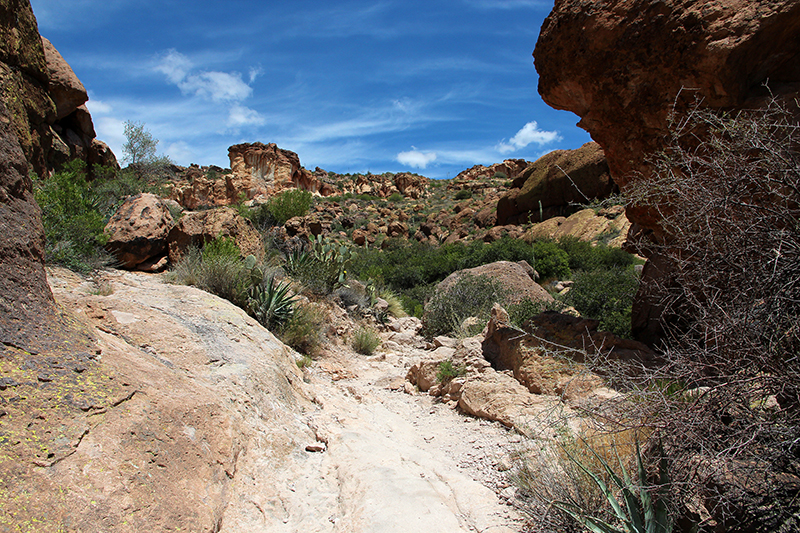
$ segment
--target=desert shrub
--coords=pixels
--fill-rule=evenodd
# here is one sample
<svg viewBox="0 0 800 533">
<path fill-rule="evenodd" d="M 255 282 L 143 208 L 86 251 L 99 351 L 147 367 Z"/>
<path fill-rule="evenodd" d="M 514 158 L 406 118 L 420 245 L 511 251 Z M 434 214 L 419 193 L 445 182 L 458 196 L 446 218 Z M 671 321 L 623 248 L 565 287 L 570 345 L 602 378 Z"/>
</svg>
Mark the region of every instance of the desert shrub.
<svg viewBox="0 0 800 533">
<path fill-rule="evenodd" d="M 202 249 L 202 260 L 206 262 L 224 259 L 237 259 L 241 258 L 241 251 L 234 238 L 222 236 L 221 235 L 205 244 Z"/>
<path fill-rule="evenodd" d="M 247 300 L 248 313 L 258 320 L 261 324 L 270 329 L 281 326 L 290 320 L 295 310 L 296 300 L 291 293 L 289 284 L 275 280 L 274 275 L 263 283 L 254 284 L 248 291 Z"/>
<path fill-rule="evenodd" d="M 77 271 L 86 272 L 110 262 L 110 256 L 102 249 L 108 238 L 103 232 L 109 216 L 103 212 L 104 200 L 86 182 L 85 165 L 82 161 L 76 160 L 65 166 L 63 170 L 46 179 L 34 179 L 34 196 L 41 209 L 46 242 L 45 249 L 46 262 L 58 264 Z"/>
<path fill-rule="evenodd" d="M 534 263 L 532 266 L 539 274 L 541 279 L 566 279 L 570 277 L 569 258 L 568 254 L 553 241 L 545 240 L 534 241 L 533 248 Z"/>
<path fill-rule="evenodd" d="M 386 199 L 390 202 L 396 203 L 404 200 L 404 196 L 401 193 L 397 192 L 392 194 Z"/>
<path fill-rule="evenodd" d="M 310 303 L 297 306 L 294 313 L 285 325 L 278 330 L 278 336 L 282 342 L 303 354 L 312 356 L 317 353 L 323 341 L 323 333 L 325 326 L 326 312 L 316 304 Z"/>
<path fill-rule="evenodd" d="M 378 291 L 379 297 L 387 302 L 388 306 L 387 312 L 392 316 L 398 318 L 408 316 L 404 308 L 402 300 L 395 292 L 389 289 L 383 288 Z"/>
<path fill-rule="evenodd" d="M 461 189 L 454 195 L 454 199 L 457 200 L 461 200 L 468 199 L 472 198 L 474 192 L 470 189 Z"/>
<path fill-rule="evenodd" d="M 324 295 L 330 295 L 336 287 L 345 282 L 346 270 L 352 256 L 352 250 L 347 246 L 329 238 L 319 235 L 308 244 L 294 250 L 288 254 L 284 267 L 288 274 L 299 281 L 310 291 L 315 294 Z"/>
<path fill-rule="evenodd" d="M 376 330 L 368 326 L 359 326 L 356 329 L 351 340 L 351 346 L 356 352 L 365 355 L 372 355 L 381 342 L 378 334 Z"/>
<path fill-rule="evenodd" d="M 455 378 L 466 374 L 466 368 L 462 366 L 455 366 L 451 360 L 446 360 L 441 362 L 438 366 L 436 377 L 437 382 L 441 383 L 445 383 Z"/>
<path fill-rule="evenodd" d="M 532 300 L 528 299 L 517 303 L 508 305 L 507 309 L 510 321 L 516 326 L 521 328 L 526 322 L 538 315 L 546 311 L 561 311 L 564 306 L 559 300 L 548 302 L 537 300 Z"/>
<path fill-rule="evenodd" d="M 800 289 L 800 131 L 796 102 L 788 108 L 774 99 L 764 108 L 725 115 L 697 109 L 673 117 L 666 148 L 651 160 L 655 172 L 645 180 L 634 180 L 626 192 L 633 207 L 659 215 L 662 232 L 641 245 L 660 261 L 662 276 L 647 280 L 639 294 L 662 311 L 663 364 L 633 381 L 630 376 L 618 375 L 616 381 L 638 392 L 618 421 L 645 420 L 663 440 L 671 474 L 676 515 L 692 516 L 688 508 L 710 514 L 721 531 L 796 531 L 800 509 L 797 491 L 779 480 L 800 475 L 796 460 L 800 452 Z M 677 385 L 665 393 L 664 382 Z"/>
<path fill-rule="evenodd" d="M 639 275 L 632 267 L 622 268 L 599 269 L 591 271 L 580 271 L 575 274 L 573 287 L 562 297 L 565 305 L 572 306 L 584 317 L 600 320 L 599 330 L 609 331 L 621 337 L 631 338 L 631 312 L 633 299 L 639 287 Z"/>
<path fill-rule="evenodd" d="M 259 208 L 253 216 L 254 222 L 258 221 L 261 226 L 265 223 L 264 219 L 268 216 L 273 225 L 283 225 L 290 219 L 297 216 L 305 216 L 308 212 L 313 202 L 313 196 L 310 192 L 299 189 L 287 189 L 280 194 L 271 198 L 264 206 Z"/>
<path fill-rule="evenodd" d="M 423 320 L 425 335 L 429 337 L 440 335 L 450 335 L 463 336 L 470 333 L 463 330 L 462 325 L 467 318 L 476 317 L 484 323 L 488 320 L 493 303 L 503 303 L 507 294 L 501 283 L 486 276 L 474 276 L 466 273 L 458 279 L 448 290 L 438 290 L 426 306 Z"/>
<path fill-rule="evenodd" d="M 566 236 L 558 239 L 558 245 L 567 255 L 569 268 L 574 271 L 579 270 L 591 271 L 600 268 L 624 267 L 636 263 L 635 256 L 619 248 L 612 248 L 602 243 L 594 243 L 583 241 L 573 236 Z"/>
</svg>

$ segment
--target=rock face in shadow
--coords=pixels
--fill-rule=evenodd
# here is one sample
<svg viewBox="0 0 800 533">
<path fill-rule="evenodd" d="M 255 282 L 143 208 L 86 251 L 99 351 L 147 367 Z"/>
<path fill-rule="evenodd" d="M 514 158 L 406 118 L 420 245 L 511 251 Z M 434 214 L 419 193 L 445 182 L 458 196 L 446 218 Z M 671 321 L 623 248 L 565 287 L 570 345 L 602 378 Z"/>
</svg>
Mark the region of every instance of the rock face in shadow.
<svg viewBox="0 0 800 533">
<path fill-rule="evenodd" d="M 47 283 L 44 268 L 44 237 L 40 211 L 34 200 L 26 155 L 31 156 L 43 164 L 43 154 L 37 146 L 39 132 L 30 128 L 29 119 L 44 121 L 55 116 L 55 108 L 45 91 L 47 76 L 45 59 L 34 16 L 28 3 L 3 0 L 0 4 L 0 87 L 4 96 L 0 101 L 0 229 L 0 340 L 1 344 L 18 346 L 29 351 L 38 346 L 52 324 L 55 314 L 53 297 Z M 6 98 L 13 93 L 17 98 Z"/>
<path fill-rule="evenodd" d="M 557 0 L 553 10 L 544 23 L 534 53 L 536 68 L 539 74 L 539 92 L 546 103 L 557 109 L 572 111 L 580 117 L 579 126 L 588 131 L 604 150 L 613 179 L 622 189 L 631 179 L 646 179 L 651 170 L 645 157 L 662 147 L 671 110 L 683 111 L 700 98 L 703 106 L 723 110 L 734 110 L 752 105 L 751 99 L 765 96 L 765 82 L 776 93 L 796 93 L 800 75 L 800 4 L 792 0 L 694 0 L 684 1 L 614 0 L 602 3 L 591 0 Z M 630 209 L 628 216 L 633 223 L 652 230 L 658 230 L 658 218 L 651 212 Z"/>
<path fill-rule="evenodd" d="M 515 188 L 499 199 L 497 206 L 497 225 L 524 223 L 529 220 L 542 221 L 555 216 L 568 215 L 575 209 L 571 204 L 585 204 L 594 199 L 602 199 L 608 197 L 613 191 L 614 185 L 611 179 L 603 151 L 597 143 L 590 142 L 575 150 L 558 150 L 548 153 L 532 163 L 512 181 Z"/>
<path fill-rule="evenodd" d="M 35 17 L 28 0 L 0 0 L 0 146 L 0 309 L 0 342 L 29 350 L 38 349 L 61 329 L 44 272 L 44 239 L 40 211 L 33 198 L 30 171 L 45 177 L 71 158 L 81 158 L 91 165 L 97 163 L 116 166 L 116 159 L 107 146 L 96 140 L 91 118 L 83 104 L 87 99 L 86 91 L 69 66 L 51 44 L 39 35 Z"/>
</svg>

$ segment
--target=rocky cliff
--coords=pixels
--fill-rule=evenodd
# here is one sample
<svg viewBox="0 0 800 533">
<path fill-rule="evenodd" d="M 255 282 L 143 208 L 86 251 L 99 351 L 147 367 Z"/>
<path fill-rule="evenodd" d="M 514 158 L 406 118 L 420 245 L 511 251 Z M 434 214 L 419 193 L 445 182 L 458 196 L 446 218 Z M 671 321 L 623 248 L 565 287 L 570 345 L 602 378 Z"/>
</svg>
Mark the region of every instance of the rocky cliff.
<svg viewBox="0 0 800 533">
<path fill-rule="evenodd" d="M 703 106 L 723 110 L 733 110 L 758 104 L 754 100 L 766 95 L 765 82 L 774 93 L 795 93 L 800 82 L 800 4 L 793 0 L 622 0 L 599 2 L 592 0 L 556 0 L 554 9 L 544 22 L 534 53 L 541 97 L 552 107 L 572 111 L 580 117 L 578 125 L 589 132 L 605 151 L 613 179 L 622 187 L 637 176 L 646 179 L 651 170 L 646 157 L 662 147 L 671 110 L 682 111 L 699 99 Z M 652 231 L 659 231 L 656 213 L 633 209 L 627 213 L 632 222 Z"/>
</svg>

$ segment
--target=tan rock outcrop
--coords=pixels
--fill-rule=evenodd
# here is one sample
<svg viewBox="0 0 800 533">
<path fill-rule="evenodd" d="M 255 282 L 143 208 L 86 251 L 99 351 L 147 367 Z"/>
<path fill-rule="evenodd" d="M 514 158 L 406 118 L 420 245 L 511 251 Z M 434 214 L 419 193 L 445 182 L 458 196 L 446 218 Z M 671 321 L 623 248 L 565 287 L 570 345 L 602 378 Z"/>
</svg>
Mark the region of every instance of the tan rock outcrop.
<svg viewBox="0 0 800 533">
<path fill-rule="evenodd" d="M 621 247 L 625 241 L 631 224 L 625 215 L 625 210 L 621 205 L 610 208 L 602 209 L 596 212 L 592 209 L 585 209 L 577 212 L 567 217 L 554 217 L 532 226 L 522 238 L 527 242 L 532 242 L 537 239 L 558 239 L 568 236 L 572 236 L 584 241 L 595 241 L 603 235 L 613 236 L 607 244 L 613 247 Z"/>
<path fill-rule="evenodd" d="M 122 267 L 128 269 L 134 269 L 143 263 L 165 256 L 168 250 L 167 237 L 175 223 L 166 204 L 156 195 L 149 193 L 142 193 L 126 200 L 109 221 L 105 228 L 105 232 L 109 237 L 106 247 L 116 258 Z"/>
<path fill-rule="evenodd" d="M 571 204 L 587 203 L 593 199 L 603 199 L 612 193 L 614 185 L 610 175 L 603 151 L 597 143 L 588 143 L 574 150 L 558 150 L 543 156 L 526 168 L 514 182 L 519 188 L 513 189 L 500 198 L 497 204 L 497 224 L 525 223 L 530 220 L 540 221 L 556 216 L 568 214 L 575 209 Z"/>
<path fill-rule="evenodd" d="M 254 255 L 259 259 L 263 254 L 263 246 L 260 235 L 251 222 L 238 214 L 234 209 L 226 207 L 216 209 L 186 214 L 172 228 L 167 236 L 169 259 L 173 264 L 177 263 L 183 256 L 191 245 L 201 246 L 221 236 L 233 238 L 240 249 L 243 256 Z"/>
<path fill-rule="evenodd" d="M 77 77 L 72 69 L 48 39 L 41 37 L 49 75 L 49 93 L 56 106 L 56 120 L 61 120 L 67 116 L 88 100 L 88 95 L 86 89 Z"/>
</svg>

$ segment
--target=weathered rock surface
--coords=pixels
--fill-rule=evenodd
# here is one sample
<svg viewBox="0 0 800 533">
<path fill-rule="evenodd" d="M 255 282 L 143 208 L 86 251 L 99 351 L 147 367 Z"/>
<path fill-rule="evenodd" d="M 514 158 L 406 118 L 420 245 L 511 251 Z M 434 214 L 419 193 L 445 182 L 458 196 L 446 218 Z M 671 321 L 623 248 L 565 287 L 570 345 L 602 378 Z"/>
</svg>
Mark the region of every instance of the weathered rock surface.
<svg viewBox="0 0 800 533">
<path fill-rule="evenodd" d="M 52 295 L 46 281 L 44 266 L 44 236 L 40 211 L 33 198 L 28 159 L 35 162 L 34 169 L 44 170 L 45 158 L 40 145 L 43 124 L 55 115 L 55 109 L 44 88 L 47 81 L 47 73 L 43 50 L 34 15 L 28 2 L 4 0 L 0 2 L 0 89 L 3 95 L 14 94 L 15 98 L 0 98 L 0 238 L 0 344 L 18 347 L 28 352 L 40 349 L 42 343 L 59 329 Z"/>
<path fill-rule="evenodd" d="M 592 209 L 584 209 L 573 214 L 568 217 L 554 217 L 532 226 L 522 238 L 528 243 L 540 238 L 557 239 L 568 236 L 572 236 L 584 241 L 596 241 L 602 236 L 606 235 L 610 237 L 607 244 L 612 247 L 622 247 L 626 240 L 631 224 L 625 214 L 625 210 L 621 205 L 608 208 L 600 209 L 597 213 Z"/>
<path fill-rule="evenodd" d="M 536 68 L 539 74 L 539 92 L 548 105 L 576 113 L 581 119 L 578 125 L 588 131 L 605 152 L 613 178 L 622 189 L 631 179 L 646 179 L 650 171 L 647 156 L 662 147 L 671 110 L 682 111 L 699 99 L 703 106 L 728 111 L 750 106 L 754 100 L 767 94 L 763 84 L 769 81 L 770 89 L 777 94 L 797 94 L 796 83 L 800 82 L 800 41 L 796 37 L 800 28 L 800 4 L 792 0 L 668 0 L 657 2 L 645 0 L 617 0 L 601 3 L 590 0 L 557 0 L 554 9 L 544 22 L 534 53 Z M 631 221 L 651 230 L 658 230 L 658 219 L 655 212 L 635 210 L 627 214 Z"/>
<path fill-rule="evenodd" d="M 529 165 L 514 181 L 515 188 L 501 197 L 497 204 L 497 225 L 528 222 L 528 220 L 539 221 L 566 214 L 575 209 L 571 204 L 587 203 L 593 199 L 603 199 L 612 193 L 614 185 L 610 175 L 603 151 L 598 144 L 592 142 L 574 150 L 558 150 L 548 153 Z"/>
<path fill-rule="evenodd" d="M 61 120 L 70 114 L 88 100 L 88 95 L 86 89 L 77 77 L 72 69 L 48 39 L 41 37 L 49 76 L 49 93 L 56 106 L 56 120 Z"/>
<path fill-rule="evenodd" d="M 553 300 L 549 293 L 535 282 L 532 276 L 532 268 L 520 264 L 507 261 L 501 261 L 458 271 L 445 278 L 437 287 L 437 292 L 447 291 L 460 279 L 465 275 L 478 276 L 486 276 L 501 283 L 504 288 L 509 291 L 508 302 L 515 303 L 526 300 L 548 302 Z"/>
<path fill-rule="evenodd" d="M 200 247 L 220 236 L 233 238 L 245 257 L 252 254 L 259 258 L 263 255 L 263 246 L 261 237 L 250 221 L 244 218 L 233 209 L 229 207 L 185 214 L 172 228 L 167 235 L 169 259 L 173 264 L 177 263 L 186 252 L 190 246 L 195 245 Z"/>
<path fill-rule="evenodd" d="M 165 256 L 168 249 L 167 237 L 175 223 L 166 204 L 156 195 L 149 193 L 142 193 L 126 200 L 109 221 L 105 228 L 105 233 L 109 235 L 109 240 L 106 247 L 116 258 L 122 267 L 128 269 L 134 269 L 143 263 Z"/>
</svg>

